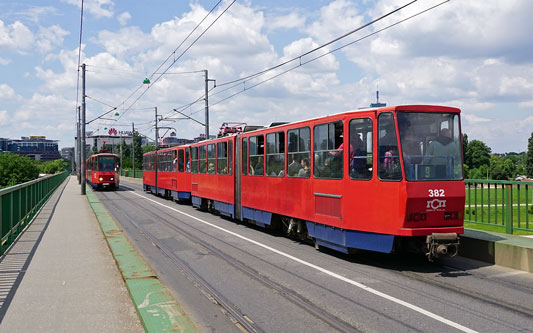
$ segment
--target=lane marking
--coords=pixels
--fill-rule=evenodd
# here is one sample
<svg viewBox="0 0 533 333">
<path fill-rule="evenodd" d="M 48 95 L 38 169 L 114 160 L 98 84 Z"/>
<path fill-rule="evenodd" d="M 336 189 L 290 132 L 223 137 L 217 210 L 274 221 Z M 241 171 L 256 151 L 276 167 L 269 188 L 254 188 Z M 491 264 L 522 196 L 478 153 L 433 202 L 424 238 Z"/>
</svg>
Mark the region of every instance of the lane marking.
<svg viewBox="0 0 533 333">
<path fill-rule="evenodd" d="M 209 226 L 229 234 L 253 244 L 275 253 L 321 272 L 342 281 L 364 290 L 375 295 L 383 298 L 408 308 L 464 332 L 476 333 L 477 331 L 464 326 L 412 304 L 369 287 L 363 284 L 350 279 L 311 263 L 298 258 L 246 237 L 208 222 L 189 214 L 176 209 L 134 192 L 130 192 L 142 198 L 169 209 Z"/>
</svg>

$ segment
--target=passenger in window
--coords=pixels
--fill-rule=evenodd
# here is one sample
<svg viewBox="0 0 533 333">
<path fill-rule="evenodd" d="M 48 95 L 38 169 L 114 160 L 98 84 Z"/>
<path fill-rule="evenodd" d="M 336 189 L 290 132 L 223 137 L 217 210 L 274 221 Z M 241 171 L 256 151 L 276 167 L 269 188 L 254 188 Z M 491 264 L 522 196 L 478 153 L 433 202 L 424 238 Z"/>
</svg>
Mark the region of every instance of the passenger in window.
<svg viewBox="0 0 533 333">
<path fill-rule="evenodd" d="M 314 156 L 314 176 L 319 178 L 328 176 L 327 175 L 327 172 L 325 164 L 321 162 L 320 154 L 316 153 Z"/>
<path fill-rule="evenodd" d="M 424 164 L 443 165 L 447 165 L 449 159 L 455 157 L 457 151 L 459 151 L 456 144 L 453 140 L 450 130 L 447 127 L 441 130 L 439 137 L 429 143 L 424 159 Z"/>
<path fill-rule="evenodd" d="M 258 156 L 258 161 L 255 166 L 250 165 L 252 175 L 260 175 L 262 176 L 264 172 L 264 161 L 262 156 Z"/>
<path fill-rule="evenodd" d="M 350 155 L 350 167 L 351 171 L 360 174 L 364 172 L 367 167 L 366 160 L 366 153 L 364 150 L 364 144 L 362 140 L 361 140 L 359 136 L 355 136 L 352 141 L 351 146 L 354 149 L 353 154 Z"/>
<path fill-rule="evenodd" d="M 309 159 L 305 158 L 303 160 L 302 158 L 301 164 L 302 168 L 300 169 L 298 173 L 298 177 L 304 178 L 308 178 L 310 175 L 310 164 Z"/>
<path fill-rule="evenodd" d="M 215 164 L 213 162 L 209 162 L 208 169 L 208 173 L 215 173 Z"/>
<path fill-rule="evenodd" d="M 288 175 L 291 177 L 297 177 L 300 170 L 302 168 L 300 158 L 299 160 L 298 154 L 293 154 L 292 157 L 292 162 L 289 164 L 288 169 Z"/>
</svg>

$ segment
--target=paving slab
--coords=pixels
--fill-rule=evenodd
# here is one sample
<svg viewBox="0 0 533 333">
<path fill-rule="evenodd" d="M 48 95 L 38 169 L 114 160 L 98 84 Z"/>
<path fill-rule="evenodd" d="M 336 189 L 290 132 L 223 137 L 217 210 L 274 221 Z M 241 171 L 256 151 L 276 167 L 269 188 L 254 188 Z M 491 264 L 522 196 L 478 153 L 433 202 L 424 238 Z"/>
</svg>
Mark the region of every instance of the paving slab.
<svg viewBox="0 0 533 333">
<path fill-rule="evenodd" d="M 143 328 L 124 282 L 118 270 L 94 215 L 85 196 L 81 195 L 76 176 L 71 176 L 57 190 L 33 222 L 8 252 L 0 260 L 0 332 L 144 332 Z"/>
</svg>

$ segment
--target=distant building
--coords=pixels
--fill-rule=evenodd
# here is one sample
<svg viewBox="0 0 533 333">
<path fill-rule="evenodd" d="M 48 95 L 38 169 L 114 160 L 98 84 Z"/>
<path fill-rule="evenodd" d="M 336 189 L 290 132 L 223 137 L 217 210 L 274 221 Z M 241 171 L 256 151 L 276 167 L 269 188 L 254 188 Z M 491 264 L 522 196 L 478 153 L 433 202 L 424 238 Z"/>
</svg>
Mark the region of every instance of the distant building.
<svg viewBox="0 0 533 333">
<path fill-rule="evenodd" d="M 10 139 L 4 138 L 0 138 L 0 152 L 7 152 L 8 142 L 9 140 L 10 142 Z"/>
<path fill-rule="evenodd" d="M 28 157 L 35 160 L 50 161 L 62 158 L 58 150 L 58 140 L 50 140 L 43 136 L 31 136 L 29 137 L 21 137 L 21 139 L 0 139 L 0 147 L 2 151 L 5 151 Z"/>
<path fill-rule="evenodd" d="M 67 160 L 72 160 L 74 155 L 74 147 L 66 147 L 61 149 L 61 157 Z"/>
</svg>

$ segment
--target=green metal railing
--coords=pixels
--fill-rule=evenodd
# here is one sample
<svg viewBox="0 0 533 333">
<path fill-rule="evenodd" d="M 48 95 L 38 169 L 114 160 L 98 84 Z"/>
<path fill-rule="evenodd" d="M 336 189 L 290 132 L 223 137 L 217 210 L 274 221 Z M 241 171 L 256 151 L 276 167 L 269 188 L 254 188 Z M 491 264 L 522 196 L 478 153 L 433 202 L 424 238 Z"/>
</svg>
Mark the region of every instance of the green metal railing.
<svg viewBox="0 0 533 333">
<path fill-rule="evenodd" d="M 533 232 L 533 182 L 507 181 L 475 180 L 465 180 L 466 191 L 465 204 L 465 222 L 479 224 L 489 225 L 502 229 L 505 233 L 512 234 L 516 231 L 520 231 Z"/>
<path fill-rule="evenodd" d="M 143 176 L 143 170 L 140 170 L 136 169 L 134 175 L 133 172 L 131 169 L 121 169 L 121 176 L 136 178 L 140 178 L 140 180 Z"/>
<path fill-rule="evenodd" d="M 67 178 L 69 172 L 61 172 L 63 173 L 43 177 L 35 180 L 3 189 L 0 190 L 0 236 L 1 240 L 0 245 L 0 255 L 6 251 L 19 234 L 28 224 L 58 186 Z"/>
</svg>

